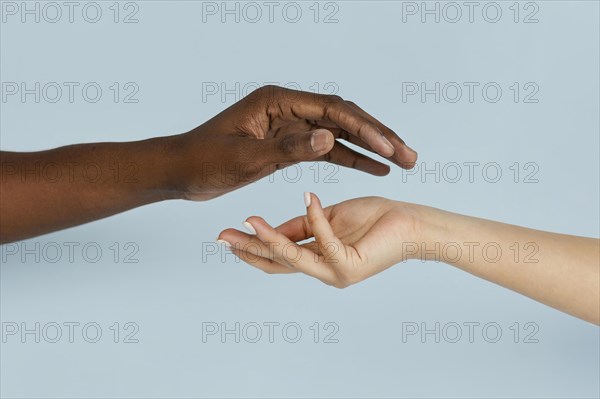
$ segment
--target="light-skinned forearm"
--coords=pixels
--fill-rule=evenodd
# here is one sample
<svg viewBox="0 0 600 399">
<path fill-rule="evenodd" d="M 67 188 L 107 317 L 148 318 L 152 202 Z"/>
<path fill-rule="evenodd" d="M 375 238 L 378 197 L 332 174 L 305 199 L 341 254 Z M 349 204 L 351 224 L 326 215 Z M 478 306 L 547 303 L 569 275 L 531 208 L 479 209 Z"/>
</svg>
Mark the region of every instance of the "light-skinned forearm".
<svg viewBox="0 0 600 399">
<path fill-rule="evenodd" d="M 540 302 L 596 324 L 600 324 L 600 240 L 546 232 L 452 213 L 430 208 L 423 208 L 420 212 L 424 221 L 422 225 L 423 240 L 428 249 L 434 249 L 430 255 L 430 259 L 435 252 L 436 244 L 440 260 L 475 275 L 525 295 Z M 427 259 L 427 255 L 420 251 L 420 257 Z M 461 250 L 461 256 L 457 256 L 459 246 Z"/>
</svg>

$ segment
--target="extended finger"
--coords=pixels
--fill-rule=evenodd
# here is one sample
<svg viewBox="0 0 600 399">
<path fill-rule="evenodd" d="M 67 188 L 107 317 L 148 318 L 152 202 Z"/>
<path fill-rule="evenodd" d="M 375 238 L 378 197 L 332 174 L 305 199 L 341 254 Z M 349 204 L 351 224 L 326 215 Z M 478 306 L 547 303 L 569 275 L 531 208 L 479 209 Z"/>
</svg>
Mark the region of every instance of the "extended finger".
<svg viewBox="0 0 600 399">
<path fill-rule="evenodd" d="M 373 175 L 380 176 L 387 175 L 390 171 L 389 166 L 375 160 L 365 155 L 353 150 L 338 142 L 336 142 L 332 150 L 323 156 L 323 159 L 329 162 L 342 166 L 359 170 Z"/>
<path fill-rule="evenodd" d="M 295 273 L 299 270 L 292 268 L 279 264 L 274 261 L 242 250 L 232 249 L 232 253 L 242 260 L 246 263 L 263 271 L 270 274 L 286 274 Z"/>
<path fill-rule="evenodd" d="M 295 99 L 289 102 L 290 112 L 296 119 L 305 119 L 310 121 L 314 124 L 322 124 L 318 121 L 326 121 L 335 123 L 338 127 L 361 139 L 369 145 L 372 150 L 385 157 L 389 157 L 394 154 L 395 148 L 383 134 L 377 125 L 360 114 L 357 110 L 352 108 L 339 96 L 323 95 L 313 93 L 288 90 L 284 92 L 293 92 Z"/>
<path fill-rule="evenodd" d="M 322 207 L 319 199 L 315 194 L 307 192 L 305 194 L 305 204 L 307 208 L 307 216 L 309 224 L 316 240 L 327 263 L 331 263 L 334 268 L 340 267 L 346 260 L 344 245 L 334 233 Z"/>
<path fill-rule="evenodd" d="M 306 274 L 316 278 L 328 284 L 333 284 L 336 275 L 333 270 L 316 255 L 312 252 L 298 245 L 272 227 L 263 219 L 259 217 L 254 216 L 247 219 L 247 221 L 254 230 L 258 238 L 264 242 L 269 242 L 272 246 L 273 260 L 279 263 L 288 265 Z"/>
<path fill-rule="evenodd" d="M 368 113 L 356 104 L 350 101 L 346 101 L 349 106 L 366 119 L 377 125 L 380 130 L 388 140 L 394 146 L 395 150 L 394 154 L 388 157 L 390 160 L 403 168 L 408 169 L 413 167 L 417 159 L 418 154 L 403 141 L 395 132 Z M 353 137 L 350 141 L 357 145 L 357 140 Z"/>
</svg>

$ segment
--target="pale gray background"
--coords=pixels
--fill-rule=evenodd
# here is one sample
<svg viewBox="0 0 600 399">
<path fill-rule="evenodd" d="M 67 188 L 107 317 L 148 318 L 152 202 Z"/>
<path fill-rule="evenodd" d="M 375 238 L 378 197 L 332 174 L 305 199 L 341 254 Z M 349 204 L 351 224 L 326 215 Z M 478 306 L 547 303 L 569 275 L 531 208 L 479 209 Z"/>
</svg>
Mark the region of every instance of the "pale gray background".
<svg viewBox="0 0 600 399">
<path fill-rule="evenodd" d="M 107 89 L 100 103 L 23 103 L 14 99 L 1 104 L 2 150 L 39 150 L 77 142 L 124 141 L 188 131 L 232 103 L 234 98 L 202 100 L 202 83 L 295 82 L 307 91 L 315 83 L 336 82 L 341 96 L 355 101 L 397 131 L 420 155 L 420 162 L 498 162 L 503 168 L 503 180 L 492 185 L 477 175 L 475 182 L 437 183 L 409 176 L 404 184 L 399 168 L 383 179 L 342 169 L 337 174 L 338 183 L 314 182 L 307 164 L 298 183 L 285 182 L 281 174 L 207 203 L 169 202 L 148 206 L 101 221 L 32 240 L 28 243 L 98 242 L 105 251 L 113 242 L 138 244 L 138 264 L 115 263 L 108 251 L 99 262 L 21 262 L 15 256 L 1 265 L 1 322 L 98 322 L 106 334 L 97 345 L 84 342 L 79 334 L 74 343 L 21 342 L 14 336 L 1 346 L 1 395 L 7 397 L 447 397 L 599 397 L 599 328 L 442 264 L 413 262 L 402 264 L 347 290 L 335 290 L 305 276 L 270 276 L 232 259 L 222 262 L 217 255 L 202 263 L 203 242 L 210 243 L 224 227 L 237 227 L 249 215 L 257 214 L 276 224 L 304 211 L 302 192 L 315 191 L 327 205 L 359 196 L 379 195 L 546 230 L 599 237 L 599 7 L 596 1 L 537 1 L 539 24 L 513 23 L 509 2 L 500 2 L 504 17 L 496 24 L 484 22 L 479 9 L 474 23 L 420 22 L 416 16 L 403 23 L 401 1 L 338 1 L 337 24 L 313 23 L 311 2 L 302 2 L 303 18 L 295 24 L 285 22 L 278 13 L 274 23 L 220 22 L 216 16 L 203 23 L 201 1 L 139 1 L 138 24 L 113 24 L 109 2 L 101 2 L 105 14 L 98 24 L 85 23 L 77 13 L 75 23 L 21 23 L 14 16 L 1 26 L 1 78 L 2 82 L 97 81 L 106 88 L 113 82 L 137 82 L 139 104 L 113 104 Z M 499 82 L 505 90 L 499 103 L 486 103 L 479 95 L 473 103 L 401 102 L 402 82 Z M 200 327 L 203 322 L 299 322 L 305 334 L 299 344 L 286 343 L 279 334 L 274 343 L 221 343 L 216 337 L 203 344 Z M 497 344 L 486 343 L 479 333 L 473 343 L 422 342 L 417 338 L 402 343 L 401 325 L 406 322 L 498 322 L 505 333 Z M 138 344 L 112 343 L 108 328 L 115 321 L 139 324 Z M 539 84 L 538 104 L 514 103 L 507 87 L 516 81 Z M 338 344 L 312 343 L 309 327 L 314 321 L 338 323 Z M 534 161 L 539 167 L 538 184 L 513 183 L 509 165 Z M 539 344 L 512 343 L 512 323 L 537 322 Z"/>
</svg>

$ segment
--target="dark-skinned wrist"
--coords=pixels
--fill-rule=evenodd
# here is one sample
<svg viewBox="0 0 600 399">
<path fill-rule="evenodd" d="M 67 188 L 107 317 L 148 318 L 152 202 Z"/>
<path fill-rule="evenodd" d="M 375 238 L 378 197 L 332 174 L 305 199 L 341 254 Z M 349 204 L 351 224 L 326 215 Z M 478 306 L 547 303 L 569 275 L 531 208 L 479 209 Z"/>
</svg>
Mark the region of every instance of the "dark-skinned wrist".
<svg viewBox="0 0 600 399">
<path fill-rule="evenodd" d="M 139 151 L 134 151 L 131 161 L 138 166 L 139 173 L 138 188 L 140 192 L 152 198 L 152 202 L 185 198 L 185 177 L 186 173 L 185 160 L 185 150 L 184 135 L 178 135 L 153 138 L 134 143 L 127 143 L 142 149 Z"/>
</svg>

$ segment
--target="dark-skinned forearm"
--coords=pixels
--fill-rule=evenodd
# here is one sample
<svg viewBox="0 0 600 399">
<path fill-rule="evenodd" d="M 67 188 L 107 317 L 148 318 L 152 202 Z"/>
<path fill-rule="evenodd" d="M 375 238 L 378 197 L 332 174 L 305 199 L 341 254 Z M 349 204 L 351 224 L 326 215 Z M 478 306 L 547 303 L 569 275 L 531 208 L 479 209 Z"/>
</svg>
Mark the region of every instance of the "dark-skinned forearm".
<svg viewBox="0 0 600 399">
<path fill-rule="evenodd" d="M 155 138 L 136 142 L 112 143 L 99 143 L 72 145 L 45 151 L 24 153 L 0 152 L 1 171 L 0 190 L 0 242 L 4 243 L 23 239 L 77 225 L 125 211 L 146 204 L 177 197 L 168 173 L 173 166 L 174 137 Z"/>
</svg>

